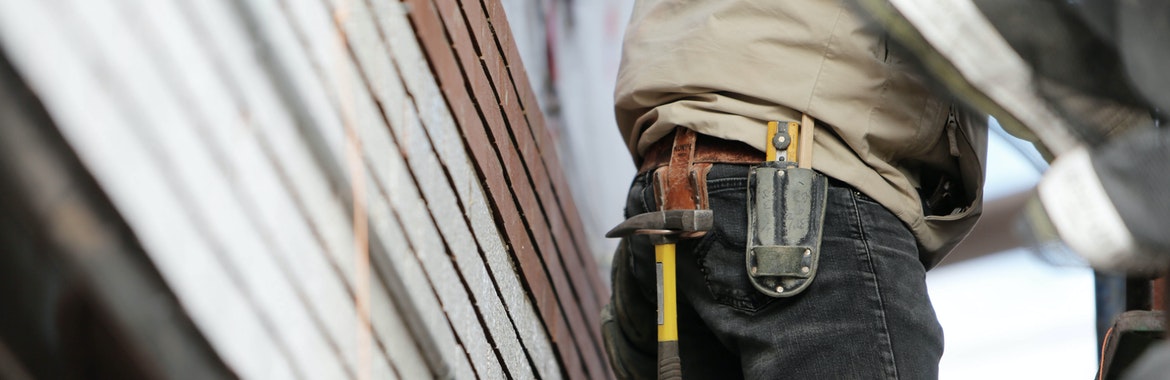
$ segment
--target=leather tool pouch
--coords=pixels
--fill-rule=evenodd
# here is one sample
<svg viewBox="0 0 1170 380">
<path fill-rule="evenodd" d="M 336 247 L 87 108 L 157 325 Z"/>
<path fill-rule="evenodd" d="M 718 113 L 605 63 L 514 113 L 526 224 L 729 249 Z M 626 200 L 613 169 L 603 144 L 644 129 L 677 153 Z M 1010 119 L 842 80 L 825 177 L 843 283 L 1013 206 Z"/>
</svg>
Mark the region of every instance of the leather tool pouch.
<svg viewBox="0 0 1170 380">
<path fill-rule="evenodd" d="M 747 212 L 749 224 L 746 251 L 746 264 L 751 283 L 760 291 L 772 297 L 789 297 L 801 293 L 815 279 L 820 251 L 828 185 L 826 176 L 811 169 L 799 168 L 792 162 L 780 161 L 769 161 L 752 169 L 749 175 Z"/>
</svg>

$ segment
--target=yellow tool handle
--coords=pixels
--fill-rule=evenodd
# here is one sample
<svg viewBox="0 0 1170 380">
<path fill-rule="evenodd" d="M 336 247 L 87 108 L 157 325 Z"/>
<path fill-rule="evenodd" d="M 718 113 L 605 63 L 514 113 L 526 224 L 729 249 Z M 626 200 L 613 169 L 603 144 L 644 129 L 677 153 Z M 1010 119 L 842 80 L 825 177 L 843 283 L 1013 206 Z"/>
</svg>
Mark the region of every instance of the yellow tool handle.
<svg viewBox="0 0 1170 380">
<path fill-rule="evenodd" d="M 767 126 L 766 155 L 766 161 L 775 161 L 780 160 L 785 161 L 798 162 L 798 154 L 801 150 L 800 145 L 805 142 L 801 137 L 801 124 L 796 122 L 786 122 L 786 134 L 781 137 L 788 142 L 786 149 L 779 149 L 776 145 L 776 135 L 780 133 L 780 126 L 778 121 L 770 121 Z"/>
<path fill-rule="evenodd" d="M 681 363 L 678 351 L 677 289 L 676 274 L 676 244 L 668 243 L 655 245 L 655 253 L 658 282 L 658 310 L 659 314 L 657 335 L 658 339 L 658 379 L 681 379 Z"/>
<path fill-rule="evenodd" d="M 658 341 L 678 341 L 676 277 L 676 257 L 675 244 L 661 244 L 655 246 L 655 253 L 660 291 L 659 296 L 659 310 Z"/>
<path fill-rule="evenodd" d="M 800 168 L 812 168 L 812 153 L 813 139 L 815 128 L 815 120 L 808 115 L 802 113 L 802 121 L 800 125 L 801 134 L 794 137 L 800 148 L 796 154 L 798 155 L 796 160 Z"/>
<path fill-rule="evenodd" d="M 765 142 L 766 142 L 766 161 L 776 161 L 777 159 L 778 151 L 773 143 L 775 135 L 778 133 L 779 122 L 775 121 L 769 121 L 767 125 L 767 130 Z"/>
</svg>

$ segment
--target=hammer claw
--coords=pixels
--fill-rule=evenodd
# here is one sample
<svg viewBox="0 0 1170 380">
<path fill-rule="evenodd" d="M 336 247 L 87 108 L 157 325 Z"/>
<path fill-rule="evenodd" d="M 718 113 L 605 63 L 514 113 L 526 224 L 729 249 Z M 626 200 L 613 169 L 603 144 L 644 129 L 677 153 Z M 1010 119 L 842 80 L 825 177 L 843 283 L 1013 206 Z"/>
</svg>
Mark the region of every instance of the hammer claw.
<svg viewBox="0 0 1170 380">
<path fill-rule="evenodd" d="M 618 238 L 636 234 L 665 235 L 682 235 L 683 237 L 698 236 L 711 229 L 713 222 L 713 214 L 711 210 L 660 210 L 636 215 L 624 221 L 605 235 L 610 238 Z"/>
</svg>

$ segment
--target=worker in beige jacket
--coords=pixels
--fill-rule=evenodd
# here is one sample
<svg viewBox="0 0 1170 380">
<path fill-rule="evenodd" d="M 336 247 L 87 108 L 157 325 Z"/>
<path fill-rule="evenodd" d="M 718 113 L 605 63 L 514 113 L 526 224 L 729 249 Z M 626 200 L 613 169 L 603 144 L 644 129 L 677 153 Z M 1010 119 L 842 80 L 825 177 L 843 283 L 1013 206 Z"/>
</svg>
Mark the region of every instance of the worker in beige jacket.
<svg viewBox="0 0 1170 380">
<path fill-rule="evenodd" d="M 616 118 L 639 171 L 628 194 L 627 217 L 658 210 L 673 187 L 688 185 L 694 208 L 713 210 L 714 226 L 704 235 L 678 243 L 678 342 L 684 378 L 807 378 L 811 379 L 936 378 L 944 338 L 926 291 L 924 274 L 966 235 L 980 214 L 986 145 L 986 117 L 974 117 L 928 90 L 877 29 L 873 30 L 844 2 L 832 0 L 798 1 L 750 0 L 637 0 L 625 39 L 616 93 Z M 748 223 L 749 174 L 765 157 L 769 121 L 798 122 L 807 117 L 814 126 L 810 168 L 828 178 L 823 204 L 823 226 L 818 230 L 819 264 L 799 293 L 762 291 L 751 264 L 745 265 L 749 231 L 759 227 Z M 610 361 L 620 378 L 654 377 L 656 285 L 654 249 L 646 236 L 625 237 L 613 262 L 613 299 L 606 311 L 603 329 Z M 679 182 L 660 178 L 680 150 L 691 155 L 682 164 L 692 180 Z"/>
</svg>

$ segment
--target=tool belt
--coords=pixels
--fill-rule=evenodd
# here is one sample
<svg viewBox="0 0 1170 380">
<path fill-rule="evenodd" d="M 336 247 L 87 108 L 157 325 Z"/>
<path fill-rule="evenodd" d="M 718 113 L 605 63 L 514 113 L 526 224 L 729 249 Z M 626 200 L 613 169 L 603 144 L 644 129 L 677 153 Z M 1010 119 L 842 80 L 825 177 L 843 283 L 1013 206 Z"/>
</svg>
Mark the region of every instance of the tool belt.
<svg viewBox="0 0 1170 380">
<path fill-rule="evenodd" d="M 787 129 L 799 130 L 800 122 L 780 125 L 773 123 L 768 142 L 770 152 L 779 152 L 780 159 L 769 159 L 773 153 L 766 154 L 745 143 L 706 136 L 682 127 L 649 147 L 639 167 L 639 173 L 652 172 L 656 204 L 663 210 L 709 209 L 705 177 L 714 163 L 750 164 L 754 166 L 749 177 L 747 211 L 749 224 L 745 255 L 745 264 L 749 279 L 756 289 L 772 297 L 789 297 L 800 293 L 811 284 L 817 272 L 827 195 L 827 178 L 814 170 L 796 165 L 795 154 L 788 156 L 795 146 L 795 134 L 789 135 Z M 811 136 L 813 122 L 806 117 L 807 133 Z M 680 237 L 684 238 L 701 236 L 704 231 Z M 811 137 L 804 148 L 811 150 Z"/>
<path fill-rule="evenodd" d="M 764 153 L 747 144 L 737 141 L 721 139 L 696 133 L 690 129 L 679 126 L 675 131 L 651 145 L 645 153 L 639 167 L 639 173 L 653 172 L 653 185 L 657 206 L 663 210 L 682 209 L 708 209 L 706 182 L 707 175 L 713 163 L 752 164 L 759 164 L 765 159 Z"/>
<path fill-rule="evenodd" d="M 694 154 L 691 161 L 695 164 L 728 163 L 737 164 L 758 164 L 764 161 L 765 153 L 741 141 L 727 140 L 695 133 L 689 129 L 678 127 L 684 131 L 675 131 L 651 145 L 643 155 L 643 159 L 639 167 L 639 174 L 647 172 L 670 164 L 671 153 L 678 137 L 682 137 L 681 143 L 692 143 Z M 694 140 L 679 134 L 694 134 Z"/>
<path fill-rule="evenodd" d="M 688 209 L 708 209 L 706 182 L 707 175 L 713 163 L 758 164 L 764 160 L 764 153 L 747 144 L 731 140 L 726 140 L 699 134 L 690 129 L 679 126 L 675 131 L 654 143 L 647 149 L 639 166 L 639 174 L 652 172 L 656 203 L 659 208 L 665 210 Z"/>
</svg>

